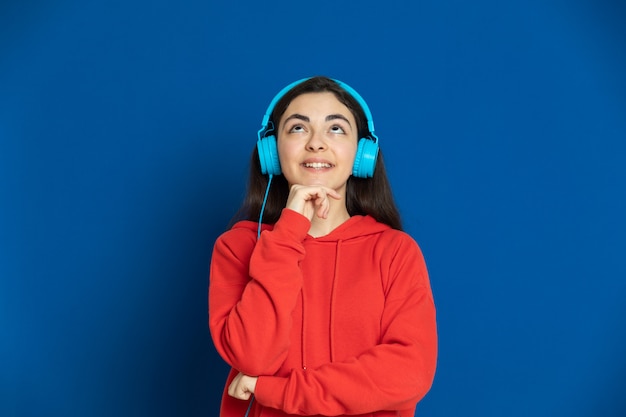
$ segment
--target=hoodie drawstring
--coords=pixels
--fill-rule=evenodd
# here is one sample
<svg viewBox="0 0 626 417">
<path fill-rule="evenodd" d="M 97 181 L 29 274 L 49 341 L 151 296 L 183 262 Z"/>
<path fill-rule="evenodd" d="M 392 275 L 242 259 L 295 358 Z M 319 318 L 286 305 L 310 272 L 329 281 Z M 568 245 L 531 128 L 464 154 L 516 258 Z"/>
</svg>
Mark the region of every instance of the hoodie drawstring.
<svg viewBox="0 0 626 417">
<path fill-rule="evenodd" d="M 302 369 L 306 371 L 306 351 L 305 347 L 306 341 L 306 323 L 305 304 L 304 287 L 300 291 L 302 303 L 302 314 L 301 337 L 301 353 Z"/>
</svg>

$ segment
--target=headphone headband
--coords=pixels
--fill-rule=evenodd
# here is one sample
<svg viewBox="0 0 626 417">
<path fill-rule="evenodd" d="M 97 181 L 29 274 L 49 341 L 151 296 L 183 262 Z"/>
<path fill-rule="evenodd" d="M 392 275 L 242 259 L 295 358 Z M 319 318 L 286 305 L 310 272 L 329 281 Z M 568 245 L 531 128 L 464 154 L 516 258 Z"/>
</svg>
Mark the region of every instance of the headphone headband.
<svg viewBox="0 0 626 417">
<path fill-rule="evenodd" d="M 270 103 L 262 120 L 262 127 L 258 132 L 258 139 L 261 139 L 263 135 L 267 132 L 270 124 L 270 117 L 277 103 L 290 91 L 295 87 L 311 79 L 313 77 L 308 77 L 291 83 L 280 90 Z M 377 143 L 378 139 L 375 133 L 374 122 L 368 105 L 359 93 L 349 85 L 336 79 L 331 80 L 335 82 L 355 99 L 362 109 L 367 121 L 368 130 L 373 140 Z"/>
</svg>

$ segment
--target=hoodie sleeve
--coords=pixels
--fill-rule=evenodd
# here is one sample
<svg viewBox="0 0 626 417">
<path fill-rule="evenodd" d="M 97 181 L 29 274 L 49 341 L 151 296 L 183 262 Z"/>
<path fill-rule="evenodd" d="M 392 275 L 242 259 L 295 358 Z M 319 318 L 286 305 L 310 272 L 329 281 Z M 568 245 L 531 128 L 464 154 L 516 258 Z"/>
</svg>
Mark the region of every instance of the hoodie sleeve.
<svg viewBox="0 0 626 417">
<path fill-rule="evenodd" d="M 264 376 L 259 377 L 254 395 L 261 404 L 292 414 L 348 415 L 369 413 L 384 410 L 412 410 L 430 388 L 434 377 L 437 353 L 437 336 L 434 303 L 426 269 L 421 253 L 413 240 L 408 237 L 390 260 L 389 280 L 386 284 L 386 301 L 381 323 L 382 336 L 379 344 L 368 349 L 358 356 L 341 362 L 328 363 L 316 369 L 294 370 L 286 377 Z"/>
<path fill-rule="evenodd" d="M 238 370 L 249 375 L 274 374 L 284 361 L 288 351 L 291 326 L 291 316 L 302 286 L 302 274 L 298 264 L 304 258 L 304 248 L 302 244 L 310 226 L 308 219 L 293 211 L 285 209 L 272 231 L 264 231 L 255 246 L 256 232 L 244 229 L 235 229 L 222 235 L 216 242 L 211 260 L 209 290 L 209 327 L 216 349 L 225 361 Z"/>
</svg>

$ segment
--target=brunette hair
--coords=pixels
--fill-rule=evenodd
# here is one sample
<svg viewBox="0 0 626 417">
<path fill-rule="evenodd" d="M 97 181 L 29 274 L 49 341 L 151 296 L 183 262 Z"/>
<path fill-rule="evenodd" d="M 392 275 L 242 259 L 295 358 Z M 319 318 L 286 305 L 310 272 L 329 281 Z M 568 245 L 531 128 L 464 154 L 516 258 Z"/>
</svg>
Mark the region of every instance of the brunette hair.
<svg viewBox="0 0 626 417">
<path fill-rule="evenodd" d="M 398 208 L 395 203 L 384 165 L 382 154 L 379 150 L 373 177 L 369 178 L 359 178 L 352 175 L 348 180 L 346 190 L 346 204 L 349 215 L 369 215 L 380 222 L 386 224 L 395 229 L 402 230 L 402 223 Z M 270 117 L 271 125 L 277 130 L 280 119 L 293 99 L 305 93 L 331 92 L 350 110 L 355 118 L 360 138 L 370 138 L 365 113 L 355 98 L 332 79 L 320 75 L 309 79 L 297 85 L 285 94 L 276 104 Z M 246 194 L 241 206 L 232 221 L 247 220 L 258 222 L 268 182 L 270 176 L 262 174 L 258 153 L 255 145 L 251 156 L 249 177 Z M 286 204 L 289 191 L 289 186 L 283 175 L 274 175 L 263 213 L 263 222 L 271 224 L 276 222 Z"/>
</svg>

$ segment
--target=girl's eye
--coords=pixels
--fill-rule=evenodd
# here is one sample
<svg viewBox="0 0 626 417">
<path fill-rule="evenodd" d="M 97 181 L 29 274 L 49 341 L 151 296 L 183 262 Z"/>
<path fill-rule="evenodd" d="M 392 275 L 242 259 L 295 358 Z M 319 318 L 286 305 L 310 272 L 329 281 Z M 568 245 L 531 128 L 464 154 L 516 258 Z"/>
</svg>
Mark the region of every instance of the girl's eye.
<svg viewBox="0 0 626 417">
<path fill-rule="evenodd" d="M 295 133 L 302 132 L 304 131 L 304 127 L 301 125 L 294 125 L 294 126 L 290 128 L 289 132 L 293 132 Z"/>
<path fill-rule="evenodd" d="M 340 126 L 339 125 L 335 125 L 331 127 L 331 132 L 334 133 L 341 134 L 345 133 L 344 129 Z"/>
</svg>

